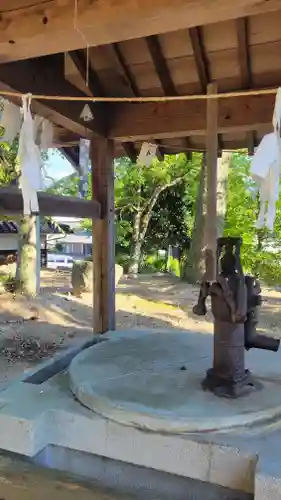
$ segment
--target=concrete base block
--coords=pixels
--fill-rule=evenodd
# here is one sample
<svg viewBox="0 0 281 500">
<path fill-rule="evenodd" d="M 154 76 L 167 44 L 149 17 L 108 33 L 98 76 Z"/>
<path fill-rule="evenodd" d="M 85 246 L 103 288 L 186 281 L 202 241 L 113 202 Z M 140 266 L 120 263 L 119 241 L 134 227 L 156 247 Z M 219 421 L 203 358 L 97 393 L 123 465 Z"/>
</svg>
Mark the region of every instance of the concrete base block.
<svg viewBox="0 0 281 500">
<path fill-rule="evenodd" d="M 53 467 L 74 474 L 84 475 L 84 479 L 99 481 L 106 487 L 114 487 L 114 481 L 119 481 L 125 491 L 131 488 L 130 498 L 137 494 L 137 481 L 144 485 L 150 481 L 154 484 L 147 498 L 165 498 L 160 489 L 161 484 L 174 484 L 175 500 L 204 498 L 204 500 L 241 499 L 274 500 L 281 497 L 281 421 L 275 414 L 252 425 L 243 426 L 205 431 L 179 433 L 161 432 L 152 432 L 138 426 L 126 425 L 96 413 L 77 402 L 69 388 L 69 375 L 66 366 L 58 374 L 48 366 L 45 379 L 41 371 L 38 377 L 34 374 L 12 384 L 0 393 L 0 448 L 5 451 L 17 453 L 46 467 Z M 276 385 L 281 385 L 281 353 L 254 352 L 247 356 L 248 367 Z M 206 365 L 211 363 L 212 349 L 212 336 L 197 334 L 199 345 L 194 345 L 195 352 L 200 347 L 202 356 L 207 356 Z M 116 332 L 102 337 L 105 342 L 113 338 L 136 335 L 124 332 Z M 185 487 L 190 496 L 180 497 Z M 5 496 L 5 500 L 14 500 L 13 496 Z M 29 500 L 38 499 L 30 494 Z M 160 474 L 155 480 L 154 473 Z M 134 478 L 133 483 L 128 480 Z"/>
</svg>

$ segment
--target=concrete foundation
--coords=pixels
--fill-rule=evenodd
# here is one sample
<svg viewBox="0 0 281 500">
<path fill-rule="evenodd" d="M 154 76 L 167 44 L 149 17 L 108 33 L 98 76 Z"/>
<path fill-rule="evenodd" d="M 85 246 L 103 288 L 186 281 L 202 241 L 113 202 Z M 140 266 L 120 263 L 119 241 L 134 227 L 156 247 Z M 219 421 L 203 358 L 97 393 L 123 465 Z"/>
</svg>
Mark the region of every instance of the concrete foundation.
<svg viewBox="0 0 281 500">
<path fill-rule="evenodd" d="M 165 490 L 170 491 L 169 497 L 191 499 L 254 498 L 258 500 L 281 498 L 281 435 L 279 406 L 281 399 L 281 354 L 253 351 L 247 355 L 247 367 L 260 376 L 265 388 L 257 393 L 259 400 L 254 402 L 254 412 L 245 398 L 240 408 L 241 415 L 247 415 L 246 421 L 235 421 L 235 404 L 240 405 L 239 401 L 227 400 L 228 414 L 224 416 L 226 422 L 232 417 L 232 426 L 219 426 L 218 409 L 221 400 L 212 395 L 200 391 L 200 397 L 215 398 L 212 406 L 201 402 L 193 416 L 193 425 L 201 411 L 201 422 L 197 429 L 170 428 L 152 431 L 142 425 L 142 421 L 123 421 L 129 399 L 123 401 L 124 405 L 121 409 L 122 422 L 118 421 L 115 413 L 105 417 L 79 403 L 70 390 L 68 369 L 64 369 L 58 373 L 52 372 L 52 362 L 45 368 L 46 378 L 33 375 L 14 383 L 0 393 L 0 449 L 27 457 L 42 465 L 84 476 L 83 480 L 99 481 L 99 488 L 110 488 L 140 497 L 148 496 L 145 486 L 151 484 L 149 496 L 162 498 Z M 212 364 L 212 337 L 207 335 L 169 332 L 157 332 L 162 344 L 162 357 L 169 352 L 170 365 L 177 366 L 179 377 L 195 370 L 199 385 L 204 375 L 199 366 L 202 361 L 207 368 Z M 102 338 L 106 341 L 90 349 L 93 353 L 102 347 L 126 338 L 129 346 L 134 339 L 156 334 L 145 332 L 113 332 Z M 159 415 L 159 405 L 152 399 L 145 409 L 145 416 L 156 411 L 153 420 L 166 425 L 169 419 L 166 411 Z M 188 344 L 198 356 L 194 369 L 188 362 Z M 110 375 L 109 365 L 113 362 L 121 370 L 117 356 L 105 365 L 105 357 L 99 365 L 99 371 L 103 363 L 106 372 Z M 132 378 L 135 387 L 134 414 L 139 412 L 137 379 Z M 204 419 L 202 408 L 208 421 L 215 416 L 216 425 L 202 430 Z M 150 360 L 155 361 L 154 368 L 160 365 L 161 355 L 157 348 Z M 183 406 L 174 396 L 170 415 L 171 419 L 176 408 Z M 70 373 L 73 388 L 73 368 L 79 364 L 84 354 L 73 361 Z M 114 398 L 104 398 L 114 403 L 114 411 L 120 400 L 120 393 Z M 151 381 L 146 379 L 147 393 L 153 394 L 156 386 L 150 390 Z M 182 414 L 181 424 L 192 417 L 190 413 Z M 92 390 L 99 387 L 95 380 L 90 379 Z M 167 370 L 167 378 L 163 378 L 163 385 L 167 383 L 170 374 Z M 192 398 L 186 385 L 187 400 Z M 169 406 L 169 391 L 167 391 L 167 409 Z M 139 344 L 135 343 L 136 351 L 140 353 Z M 177 348 L 181 338 L 183 347 Z M 129 356 L 127 369 L 131 370 Z M 275 399 L 270 397 L 271 390 L 275 395 Z M 140 369 L 135 361 L 135 371 Z M 173 485 L 173 495 L 168 485 Z M 177 360 L 176 351 L 181 354 Z M 179 370 L 186 363 L 185 370 Z M 14 497 L 4 496 L 6 500 Z M 172 342 L 175 348 L 171 352 Z M 140 483 L 143 488 L 136 487 Z"/>
</svg>

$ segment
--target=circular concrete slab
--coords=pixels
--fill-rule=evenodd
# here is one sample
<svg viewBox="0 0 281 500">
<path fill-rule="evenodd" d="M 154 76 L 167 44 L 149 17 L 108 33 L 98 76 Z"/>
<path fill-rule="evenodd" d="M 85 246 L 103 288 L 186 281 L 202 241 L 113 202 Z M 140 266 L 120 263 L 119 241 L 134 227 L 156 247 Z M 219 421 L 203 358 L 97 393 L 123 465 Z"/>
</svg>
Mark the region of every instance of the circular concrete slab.
<svg viewBox="0 0 281 500">
<path fill-rule="evenodd" d="M 108 340 L 87 349 L 76 356 L 69 367 L 70 383 L 72 391 L 81 403 L 98 414 L 120 423 L 154 431 L 174 433 L 211 431 L 245 426 L 272 419 L 281 414 L 281 406 L 276 406 L 281 400 L 281 384 L 273 377 L 262 380 L 264 387 L 261 391 L 251 393 L 246 397 L 234 400 L 219 398 L 208 392 L 202 390 L 201 383 L 207 369 L 211 366 L 212 344 L 212 337 L 208 335 L 196 334 L 185 332 L 158 332 L 144 333 L 113 334 Z"/>
</svg>

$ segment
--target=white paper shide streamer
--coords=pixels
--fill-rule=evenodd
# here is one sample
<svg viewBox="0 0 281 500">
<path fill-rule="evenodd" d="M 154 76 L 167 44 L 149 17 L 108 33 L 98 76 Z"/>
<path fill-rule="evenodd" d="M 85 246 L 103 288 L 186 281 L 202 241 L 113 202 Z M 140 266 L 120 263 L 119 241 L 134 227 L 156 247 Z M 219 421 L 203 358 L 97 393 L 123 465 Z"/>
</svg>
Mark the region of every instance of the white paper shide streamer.
<svg viewBox="0 0 281 500">
<path fill-rule="evenodd" d="M 22 118 L 20 112 L 20 108 L 12 103 L 5 99 L 3 101 L 3 110 L 1 118 L 1 125 L 4 129 L 4 134 L 1 138 L 1 141 L 11 144 L 18 134 L 20 130 Z"/>
<path fill-rule="evenodd" d="M 257 223 L 257 228 L 267 227 L 269 230 L 273 230 L 276 214 L 276 205 L 279 195 L 279 181 L 281 161 L 281 141 L 280 136 L 281 114 L 281 87 L 277 92 L 272 122 L 274 131 L 264 136 L 254 154 L 251 166 L 251 174 L 259 189 L 260 197 L 260 211 Z"/>
<path fill-rule="evenodd" d="M 22 97 L 22 105 L 23 121 L 19 138 L 19 149 L 18 153 L 21 171 L 20 187 L 22 191 L 23 201 L 24 215 L 39 213 L 39 209 L 37 191 L 42 189 L 41 159 L 40 155 L 40 151 L 35 141 L 35 128 L 30 108 L 31 102 L 31 95 L 26 95 Z"/>
<path fill-rule="evenodd" d="M 156 158 L 157 146 L 156 144 L 152 144 L 145 142 L 142 145 L 137 161 L 138 164 L 143 165 L 149 167 L 154 159 Z"/>
<path fill-rule="evenodd" d="M 79 182 L 79 194 L 80 198 L 84 198 L 87 196 L 88 190 L 88 181 L 89 159 L 89 155 L 90 141 L 87 139 L 82 139 L 81 137 L 80 141 L 79 156 L 80 177 Z"/>
</svg>

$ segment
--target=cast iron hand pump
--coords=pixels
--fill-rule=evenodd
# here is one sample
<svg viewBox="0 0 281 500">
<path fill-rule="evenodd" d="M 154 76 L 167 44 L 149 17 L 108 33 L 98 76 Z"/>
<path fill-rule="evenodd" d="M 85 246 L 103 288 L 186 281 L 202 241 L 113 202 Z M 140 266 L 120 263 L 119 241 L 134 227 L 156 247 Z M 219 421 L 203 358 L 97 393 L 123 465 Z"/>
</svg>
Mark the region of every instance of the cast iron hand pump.
<svg viewBox="0 0 281 500">
<path fill-rule="evenodd" d="M 258 319 L 258 309 L 261 304 L 261 291 L 259 281 L 251 276 L 245 276 L 242 269 L 240 255 L 242 238 L 218 238 L 217 249 L 217 279 L 213 284 L 203 280 L 200 290 L 198 302 L 193 310 L 196 315 L 205 315 L 207 311 L 206 304 L 206 299 L 209 294 L 211 298 L 211 307 L 214 318 L 214 352 L 213 367 L 208 371 L 203 383 L 203 387 L 213 392 L 218 396 L 237 397 L 251 390 L 260 388 L 261 384 L 253 378 L 249 370 L 245 369 L 245 351 L 254 348 L 277 351 L 279 347 L 280 341 L 273 338 L 258 334 L 256 330 Z"/>
</svg>

